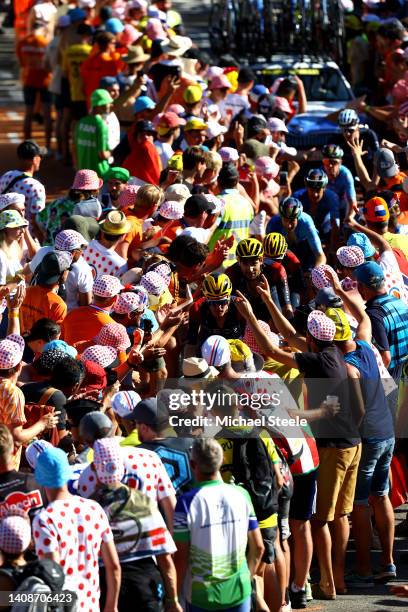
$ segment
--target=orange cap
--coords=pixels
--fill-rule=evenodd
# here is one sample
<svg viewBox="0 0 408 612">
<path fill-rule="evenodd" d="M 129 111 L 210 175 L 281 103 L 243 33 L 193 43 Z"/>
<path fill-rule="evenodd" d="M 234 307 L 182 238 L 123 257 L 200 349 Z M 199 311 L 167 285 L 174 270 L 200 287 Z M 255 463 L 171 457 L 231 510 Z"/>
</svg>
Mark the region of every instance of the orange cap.
<svg viewBox="0 0 408 612">
<path fill-rule="evenodd" d="M 366 221 L 370 222 L 377 223 L 388 221 L 390 216 L 387 202 L 383 198 L 379 197 L 374 197 L 367 201 L 363 209 L 364 214 Z"/>
</svg>

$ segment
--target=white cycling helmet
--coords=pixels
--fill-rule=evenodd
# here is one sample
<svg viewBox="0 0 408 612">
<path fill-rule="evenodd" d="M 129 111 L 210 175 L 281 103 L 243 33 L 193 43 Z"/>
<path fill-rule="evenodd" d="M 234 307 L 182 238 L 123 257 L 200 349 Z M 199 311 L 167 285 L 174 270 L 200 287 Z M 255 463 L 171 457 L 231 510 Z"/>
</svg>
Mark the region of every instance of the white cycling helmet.
<svg viewBox="0 0 408 612">
<path fill-rule="evenodd" d="M 347 108 L 342 110 L 339 114 L 338 118 L 338 122 L 339 126 L 343 128 L 348 127 L 353 127 L 359 123 L 359 119 L 358 115 L 354 109 L 349 109 Z"/>
</svg>

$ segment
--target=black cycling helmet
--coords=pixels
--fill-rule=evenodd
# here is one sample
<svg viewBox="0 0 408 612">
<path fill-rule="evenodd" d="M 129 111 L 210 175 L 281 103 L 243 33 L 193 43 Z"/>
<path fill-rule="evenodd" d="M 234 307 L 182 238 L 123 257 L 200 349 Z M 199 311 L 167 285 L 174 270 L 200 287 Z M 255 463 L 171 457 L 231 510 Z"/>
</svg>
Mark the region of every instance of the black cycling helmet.
<svg viewBox="0 0 408 612">
<path fill-rule="evenodd" d="M 326 174 L 322 169 L 318 168 L 319 169 L 311 169 L 305 178 L 305 183 L 306 187 L 318 189 L 325 188 L 328 182 L 328 178 Z"/>
<path fill-rule="evenodd" d="M 301 202 L 297 198 L 290 196 L 281 201 L 279 205 L 279 212 L 280 216 L 286 219 L 297 219 L 303 211 L 303 207 Z"/>
<path fill-rule="evenodd" d="M 342 159 L 344 155 L 344 151 L 343 150 L 340 146 L 333 144 L 326 144 L 322 149 L 322 154 L 323 158 L 338 160 Z"/>
</svg>

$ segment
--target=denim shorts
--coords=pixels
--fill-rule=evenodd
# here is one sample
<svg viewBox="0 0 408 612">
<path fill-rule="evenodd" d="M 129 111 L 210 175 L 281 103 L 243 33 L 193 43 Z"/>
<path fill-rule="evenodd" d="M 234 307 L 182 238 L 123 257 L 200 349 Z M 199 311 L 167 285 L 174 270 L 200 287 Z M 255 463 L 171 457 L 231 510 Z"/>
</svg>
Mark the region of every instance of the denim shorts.
<svg viewBox="0 0 408 612">
<path fill-rule="evenodd" d="M 368 500 L 370 495 L 381 497 L 387 495 L 389 491 L 389 470 L 392 458 L 395 442 L 395 438 L 390 438 L 386 440 L 375 442 L 363 442 L 362 447 L 362 452 L 358 470 L 354 504 L 357 505 L 368 505 Z"/>
</svg>

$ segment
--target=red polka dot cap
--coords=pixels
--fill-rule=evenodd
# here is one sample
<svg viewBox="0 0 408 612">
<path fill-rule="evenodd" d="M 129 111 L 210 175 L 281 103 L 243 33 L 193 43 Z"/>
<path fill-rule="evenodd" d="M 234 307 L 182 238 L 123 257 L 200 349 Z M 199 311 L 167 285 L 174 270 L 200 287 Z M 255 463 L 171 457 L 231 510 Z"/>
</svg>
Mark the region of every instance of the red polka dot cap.
<svg viewBox="0 0 408 612">
<path fill-rule="evenodd" d="M 120 446 L 115 438 L 102 438 L 94 442 L 93 449 L 93 461 L 99 481 L 107 485 L 116 483 L 121 481 L 125 472 L 123 457 Z"/>
<path fill-rule="evenodd" d="M 118 206 L 121 210 L 135 205 L 136 197 L 137 193 L 141 186 L 129 184 L 124 187 L 120 193 L 118 200 Z"/>
<path fill-rule="evenodd" d="M 125 327 L 119 323 L 110 323 L 103 326 L 98 334 L 94 339 L 95 343 L 104 346 L 110 346 L 120 351 L 124 351 L 131 346 L 131 343 Z"/>
<path fill-rule="evenodd" d="M 113 308 L 114 312 L 118 314 L 129 314 L 137 310 L 144 310 L 145 306 L 139 295 L 135 293 L 131 292 L 124 292 L 119 295 L 115 304 Z"/>
<path fill-rule="evenodd" d="M 329 342 L 333 341 L 336 331 L 336 327 L 333 321 L 328 317 L 321 311 L 317 310 L 313 310 L 309 315 L 307 321 L 307 328 L 310 334 L 316 339 L 322 341 Z"/>
<path fill-rule="evenodd" d="M 330 271 L 335 278 L 338 278 L 336 273 L 332 267 L 326 264 L 322 264 L 312 269 L 311 274 L 311 279 L 314 286 L 318 289 L 322 289 L 326 287 L 331 287 L 331 282 L 326 276 L 325 272 Z"/>
<path fill-rule="evenodd" d="M 252 352 L 258 353 L 262 353 L 255 339 L 252 329 L 247 325 L 245 331 L 243 338 L 243 342 L 250 348 Z M 258 323 L 261 328 L 269 338 L 272 344 L 279 347 L 279 337 L 276 333 L 272 332 L 269 326 L 265 321 L 259 320 Z"/>
<path fill-rule="evenodd" d="M 160 275 L 165 282 L 166 286 L 169 286 L 171 278 L 171 274 L 172 272 L 170 266 L 166 263 L 159 263 L 149 267 L 148 271 L 152 271 Z"/>
<path fill-rule="evenodd" d="M 103 368 L 107 368 L 116 360 L 117 356 L 117 350 L 110 346 L 94 345 L 87 348 L 83 353 L 81 357 L 81 361 L 91 361 L 98 364 Z"/>
<path fill-rule="evenodd" d="M 11 554 L 17 554 L 21 553 L 27 549 L 31 540 L 31 529 L 29 519 L 21 516 L 13 516 L 6 516 L 4 519 L 0 521 L 0 549 L 6 553 Z"/>
<path fill-rule="evenodd" d="M 0 368 L 5 370 L 16 367 L 21 362 L 25 346 L 25 342 L 23 338 L 17 334 L 13 334 L 0 341 Z"/>
<path fill-rule="evenodd" d="M 88 243 L 82 235 L 78 232 L 74 230 L 69 230 L 60 231 L 55 238 L 55 249 L 65 251 L 72 251 L 84 247 L 88 245 Z"/>
<path fill-rule="evenodd" d="M 0 195 L 0 211 L 1 211 L 10 206 L 13 205 L 23 206 L 25 203 L 25 197 L 23 194 L 12 192 L 11 192 Z"/>
<path fill-rule="evenodd" d="M 365 257 L 363 252 L 361 248 L 357 246 L 343 246 L 338 249 L 336 253 L 338 259 L 341 265 L 352 268 L 359 266 L 365 262 Z"/>
<path fill-rule="evenodd" d="M 140 280 L 140 284 L 148 293 L 152 295 L 159 296 L 163 293 L 166 288 L 165 282 L 161 276 L 155 271 L 151 271 L 146 273 Z"/>
<path fill-rule="evenodd" d="M 97 173 L 93 170 L 87 169 L 83 169 L 77 171 L 73 182 L 72 189 L 81 190 L 99 190 L 103 184 L 103 180 L 99 178 Z"/>
<path fill-rule="evenodd" d="M 184 214 L 184 206 L 183 202 L 171 201 L 165 201 L 160 207 L 158 212 L 160 216 L 166 219 L 171 220 L 178 220 L 182 218 Z"/>
<path fill-rule="evenodd" d="M 124 287 L 121 283 L 118 278 L 108 275 L 101 275 L 95 279 L 93 286 L 93 291 L 94 295 L 104 298 L 110 298 L 116 296 Z"/>
</svg>

